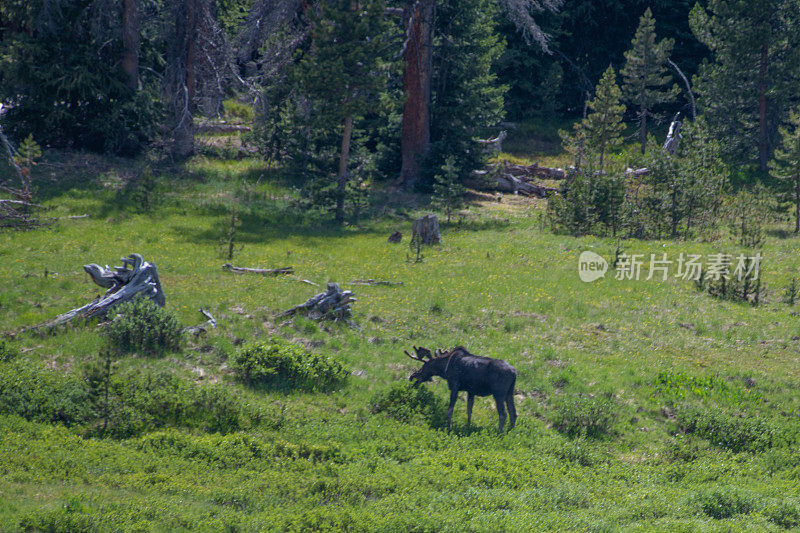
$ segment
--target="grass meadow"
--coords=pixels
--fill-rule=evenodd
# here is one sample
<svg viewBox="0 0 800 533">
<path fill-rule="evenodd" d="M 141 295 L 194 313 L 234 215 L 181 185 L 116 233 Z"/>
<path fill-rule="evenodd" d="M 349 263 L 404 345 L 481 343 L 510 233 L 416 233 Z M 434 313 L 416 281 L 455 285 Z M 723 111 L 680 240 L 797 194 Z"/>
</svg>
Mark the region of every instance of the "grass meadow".
<svg viewBox="0 0 800 533">
<path fill-rule="evenodd" d="M 424 248 L 418 263 L 408 245 L 412 219 L 428 211 L 421 199 L 380 189 L 373 194 L 388 201 L 378 216 L 338 229 L 295 207 L 296 189 L 261 160 L 220 161 L 198 156 L 185 166 L 158 171 L 144 211 L 141 194 L 128 181 L 145 164 L 78 154 L 53 154 L 37 168 L 39 195 L 54 216 L 89 214 L 87 219 L 65 220 L 28 232 L 0 232 L 0 328 L 15 355 L 0 363 L 0 530 L 85 531 L 576 531 L 775 531 L 800 527 L 799 433 L 800 331 L 797 308 L 782 301 L 784 288 L 800 270 L 800 239 L 774 227 L 763 250 L 767 301 L 758 307 L 713 299 L 682 279 L 616 281 L 612 272 L 591 284 L 578 280 L 578 255 L 589 249 L 611 261 L 618 243 L 611 239 L 555 235 L 545 226 L 544 201 L 473 194 L 468 208 L 442 230 L 443 244 Z M 176 414 L 169 423 L 124 437 L 97 436 L 95 422 L 64 423 L 63 406 L 55 418 L 38 417 L 36 389 L 58 392 L 79 382 L 104 349 L 104 324 L 81 323 L 51 331 L 22 331 L 89 301 L 102 292 L 81 269 L 85 263 L 120 265 L 119 258 L 134 251 L 157 265 L 169 308 L 185 326 L 202 322 L 201 307 L 210 311 L 220 324 L 205 335 L 191 338 L 182 351 L 161 356 L 115 355 L 112 373 L 147 381 L 154 375 L 171 375 L 181 395 L 212 388 L 248 414 L 236 427 L 215 430 Z M 517 368 L 517 428 L 498 435 L 493 401 L 477 399 L 472 427 L 467 427 L 464 397 L 458 402 L 450 434 L 420 415 L 402 421 L 368 409 L 373 398 L 406 379 L 416 365 L 402 354 L 413 346 L 447 347 L 461 344 L 477 354 L 505 359 Z M 279 391 L 245 386 L 231 372 L 230 360 L 243 344 L 279 336 L 343 363 L 351 373 L 343 387 L 327 392 Z M 321 285 L 334 280 L 355 293 L 354 318 L 359 328 L 275 316 L 319 291 L 302 279 Z M 295 267 L 294 277 L 237 276 L 221 269 L 220 239 L 235 204 L 241 220 L 233 264 L 250 267 Z M 723 234 L 712 242 L 621 241 L 628 254 L 739 253 L 733 241 Z M 403 282 L 402 286 L 357 286 L 349 282 L 365 278 Z M 426 386 L 444 400 L 447 386 L 437 379 Z M 400 245 L 386 242 L 395 229 L 405 234 Z"/>
</svg>

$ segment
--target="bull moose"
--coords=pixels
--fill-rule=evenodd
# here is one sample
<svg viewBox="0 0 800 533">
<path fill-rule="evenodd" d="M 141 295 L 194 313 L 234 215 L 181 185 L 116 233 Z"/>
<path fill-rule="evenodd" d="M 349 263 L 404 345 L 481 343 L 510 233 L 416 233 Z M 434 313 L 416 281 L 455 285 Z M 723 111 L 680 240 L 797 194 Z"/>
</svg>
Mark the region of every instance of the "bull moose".
<svg viewBox="0 0 800 533">
<path fill-rule="evenodd" d="M 460 391 L 467 391 L 467 423 L 470 424 L 474 397 L 491 395 L 495 398 L 499 419 L 499 431 L 503 431 L 506 419 L 506 410 L 504 404 L 508 407 L 510 419 L 509 430 L 514 428 L 516 419 L 516 411 L 514 403 L 514 390 L 517 374 L 515 368 L 503 360 L 473 355 L 462 345 L 447 351 L 437 350 L 435 357 L 429 349 L 414 346 L 416 357 L 405 351 L 407 356 L 424 364 L 408 378 L 417 385 L 431 380 L 433 376 L 439 376 L 446 380 L 450 389 L 450 398 L 446 428 L 450 429 L 453 410 Z"/>
</svg>

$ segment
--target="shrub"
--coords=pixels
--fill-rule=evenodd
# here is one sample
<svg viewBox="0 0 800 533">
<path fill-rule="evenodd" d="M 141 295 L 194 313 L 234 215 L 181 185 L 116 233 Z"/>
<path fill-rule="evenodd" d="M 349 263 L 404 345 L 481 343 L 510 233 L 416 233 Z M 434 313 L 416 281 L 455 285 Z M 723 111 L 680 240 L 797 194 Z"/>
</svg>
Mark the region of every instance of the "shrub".
<svg viewBox="0 0 800 533">
<path fill-rule="evenodd" d="M 422 386 L 415 386 L 409 382 L 395 382 L 389 389 L 372 396 L 369 406 L 369 410 L 372 414 L 383 413 L 390 417 L 403 422 L 409 422 L 416 418 L 421 417 L 426 420 L 434 427 L 443 427 L 446 422 L 446 406 L 444 401 L 427 388 Z"/>
<path fill-rule="evenodd" d="M 259 415 L 250 412 L 234 391 L 221 385 L 198 386 L 191 381 L 166 372 L 156 373 L 133 373 L 122 376 L 113 376 L 110 384 L 107 428 L 102 433 L 118 438 L 127 438 L 149 431 L 166 427 L 180 427 L 195 428 L 210 432 L 227 433 L 238 430 L 246 424 L 248 419 L 258 421 Z"/>
<path fill-rule="evenodd" d="M 595 438 L 610 434 L 616 415 L 617 408 L 614 402 L 609 398 L 581 396 L 572 396 L 563 399 L 557 403 L 549 418 L 554 428 L 560 432 L 572 437 L 577 436 L 583 436 Z"/>
<path fill-rule="evenodd" d="M 754 505 L 752 497 L 740 491 L 726 487 L 719 487 L 708 491 L 697 494 L 697 502 L 704 513 L 710 517 L 716 519 L 725 519 L 740 514 L 749 514 L 753 509 Z"/>
<path fill-rule="evenodd" d="M 160 307 L 149 299 L 143 298 L 136 298 L 132 301 L 121 304 L 116 309 L 117 315 L 107 329 L 107 335 L 111 345 L 124 352 L 139 352 L 150 355 L 161 355 L 167 352 L 180 350 L 185 339 L 179 323 L 173 313 Z"/>
<path fill-rule="evenodd" d="M 19 351 L 14 346 L 4 339 L 0 339 L 0 363 L 8 362 L 13 360 L 19 355 Z"/>
<path fill-rule="evenodd" d="M 797 528 L 800 524 L 800 506 L 795 502 L 784 501 L 782 500 L 767 506 L 764 513 L 768 520 L 781 527 L 788 529 Z"/>
<path fill-rule="evenodd" d="M 96 413 L 88 391 L 83 381 L 72 375 L 44 368 L 41 363 L 19 360 L 0 365 L 0 412 L 18 415 L 28 420 L 40 422 L 57 422 L 69 426 L 83 423 L 93 418 Z"/>
<path fill-rule="evenodd" d="M 332 390 L 344 382 L 349 374 L 342 364 L 334 359 L 307 351 L 304 347 L 273 336 L 269 341 L 250 345 L 235 353 L 231 366 L 239 379 L 248 384 L 287 390 L 296 389 L 311 391 L 316 390 Z"/>
<path fill-rule="evenodd" d="M 732 414 L 717 408 L 704 408 L 689 406 L 680 406 L 676 411 L 678 427 L 684 432 L 697 435 L 708 440 L 712 444 L 734 452 L 749 451 L 763 451 L 771 447 L 777 436 L 775 428 L 762 418 L 743 414 Z"/>
</svg>

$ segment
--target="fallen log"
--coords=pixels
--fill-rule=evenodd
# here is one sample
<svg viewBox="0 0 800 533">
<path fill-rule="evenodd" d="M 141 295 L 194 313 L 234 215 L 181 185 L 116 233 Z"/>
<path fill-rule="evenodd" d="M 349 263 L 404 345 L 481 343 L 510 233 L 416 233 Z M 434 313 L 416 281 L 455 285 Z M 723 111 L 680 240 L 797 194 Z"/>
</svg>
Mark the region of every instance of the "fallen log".
<svg viewBox="0 0 800 533">
<path fill-rule="evenodd" d="M 358 279 L 350 282 L 351 285 L 377 286 L 402 286 L 405 284 L 402 282 L 395 282 L 379 280 L 369 279 Z"/>
<path fill-rule="evenodd" d="M 108 266 L 102 267 L 96 264 L 88 264 L 83 267 L 94 283 L 109 290 L 103 295 L 83 306 L 72 310 L 57 317 L 51 321 L 36 327 L 52 327 L 66 323 L 76 318 L 82 318 L 86 319 L 105 316 L 110 310 L 124 302 L 130 301 L 136 297 L 142 297 L 151 299 L 158 305 L 163 307 L 165 303 L 165 297 L 160 282 L 155 264 L 144 261 L 140 254 L 134 253 L 121 259 L 123 267 L 115 267 L 113 271 Z"/>
<path fill-rule="evenodd" d="M 269 269 L 256 268 L 238 267 L 234 266 L 229 263 L 222 265 L 222 269 L 237 274 L 242 274 L 249 273 L 267 276 L 269 275 L 273 276 L 291 274 L 295 273 L 292 266 L 288 267 Z"/>
<path fill-rule="evenodd" d="M 249 126 L 230 124 L 207 123 L 198 125 L 197 130 L 200 133 L 226 133 L 243 131 L 247 132 L 251 131 L 251 127 Z"/>
<path fill-rule="evenodd" d="M 506 174 L 496 174 L 496 189 L 502 192 L 544 198 L 550 193 L 555 193 L 559 190 L 555 188 L 538 185 L 524 181 L 517 177 Z"/>
<path fill-rule="evenodd" d="M 344 291 L 339 287 L 338 283 L 328 283 L 326 291 L 316 294 L 303 303 L 285 311 L 276 316 L 279 318 L 293 316 L 296 314 L 301 314 L 313 320 L 329 319 L 334 321 L 339 320 L 343 320 L 352 325 L 348 320 L 351 316 L 352 311 L 351 306 L 356 300 L 351 291 Z"/>
</svg>

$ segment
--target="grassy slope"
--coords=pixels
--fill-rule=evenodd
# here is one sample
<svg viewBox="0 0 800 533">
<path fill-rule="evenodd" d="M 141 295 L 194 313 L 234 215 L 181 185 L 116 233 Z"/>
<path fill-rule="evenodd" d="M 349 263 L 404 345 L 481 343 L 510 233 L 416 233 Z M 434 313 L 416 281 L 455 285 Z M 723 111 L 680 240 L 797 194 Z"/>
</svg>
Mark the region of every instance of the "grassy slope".
<svg viewBox="0 0 800 533">
<path fill-rule="evenodd" d="M 443 245 L 425 249 L 423 263 L 407 262 L 408 247 L 385 242 L 395 228 L 409 234 L 412 211 L 394 210 L 382 220 L 340 230 L 309 225 L 286 208 L 292 193 L 257 162 L 193 162 L 190 171 L 162 180 L 165 202 L 148 216 L 112 206 L 128 164 L 81 167 L 71 155 L 68 172 L 59 167 L 59 181 L 42 184 L 43 194 L 59 213 L 91 213 L 91 219 L 64 222 L 29 233 L 0 233 L 0 330 L 38 323 L 91 299 L 99 292 L 79 267 L 88 262 L 118 264 L 117 258 L 135 250 L 158 265 L 168 302 L 186 325 L 200 322 L 199 306 L 212 310 L 221 328 L 182 354 L 160 359 L 126 358 L 120 365 L 169 369 L 193 379 L 198 365 L 206 370 L 205 380 L 231 382 L 224 363 L 234 344 L 277 332 L 344 360 L 356 373 L 343 390 L 329 394 L 243 393 L 272 414 L 272 422 L 235 435 L 188 434 L 175 429 L 124 441 L 83 439 L 70 430 L 9 417 L 0 418 L 0 530 L 14 529 L 32 518 L 105 529 L 298 529 L 469 530 L 588 529 L 777 529 L 773 510 L 798 506 L 800 465 L 793 447 L 737 455 L 695 436 L 680 436 L 654 381 L 660 371 L 721 378 L 725 391 L 684 391 L 689 399 L 792 423 L 798 408 L 798 319 L 779 299 L 780 288 L 798 267 L 800 240 L 771 238 L 766 249 L 766 282 L 774 291 L 770 302 L 759 309 L 711 300 L 683 281 L 580 283 L 575 272 L 578 254 L 588 248 L 610 257 L 616 244 L 604 239 L 556 236 L 540 229 L 541 204 L 510 200 L 472 205 L 467 223 L 445 227 Z M 506 359 L 518 368 L 519 427 L 507 436 L 497 436 L 492 402 L 476 401 L 476 429 L 467 430 L 461 401 L 452 434 L 367 413 L 370 396 L 409 374 L 413 366 L 401 353 L 413 344 L 435 347 L 462 344 L 477 353 Z M 299 276 L 320 283 L 368 278 L 404 281 L 403 287 L 356 287 L 356 318 L 363 332 L 334 327 L 329 333 L 304 320 L 277 326 L 272 314 L 306 299 L 314 288 L 291 278 L 236 277 L 222 271 L 217 242 L 231 191 L 244 175 L 253 183 L 239 236 L 245 245 L 233 263 L 248 266 L 294 266 Z M 567 439 L 549 427 L 548 417 L 559 398 L 579 393 L 612 394 L 621 406 L 613 437 L 597 440 Z M 101 345 L 98 326 L 90 325 L 43 336 L 24 334 L 14 339 L 27 359 L 44 359 L 56 372 L 72 371 L 96 355 Z M 736 251 L 729 243 L 624 242 L 628 253 Z M 751 501 L 751 512 L 723 520 L 711 519 L 702 505 L 714 497 Z M 275 451 L 286 445 L 325 449 L 321 460 Z M 444 396 L 444 383 L 429 384 Z M 745 388 L 744 377 L 754 378 L 755 386 Z"/>
</svg>

